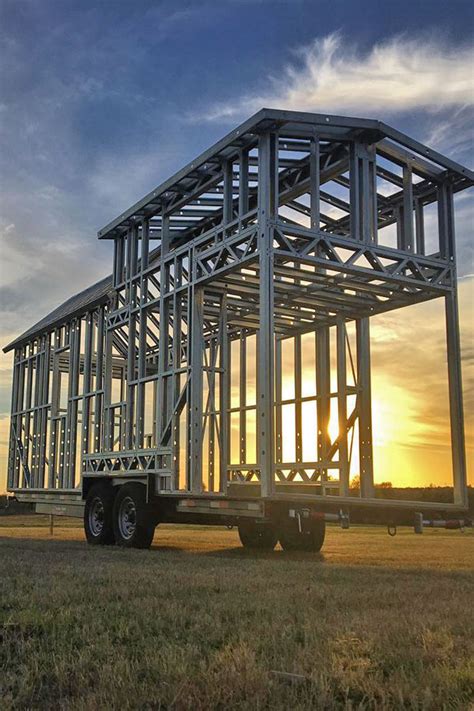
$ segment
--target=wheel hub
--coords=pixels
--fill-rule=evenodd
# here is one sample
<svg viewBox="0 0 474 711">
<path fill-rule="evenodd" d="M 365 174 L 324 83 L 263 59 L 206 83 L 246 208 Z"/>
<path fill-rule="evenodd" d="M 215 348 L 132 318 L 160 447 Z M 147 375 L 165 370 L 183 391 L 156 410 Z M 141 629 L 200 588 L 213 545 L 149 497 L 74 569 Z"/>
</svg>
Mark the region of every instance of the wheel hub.
<svg viewBox="0 0 474 711">
<path fill-rule="evenodd" d="M 100 497 L 95 497 L 92 502 L 90 507 L 89 514 L 89 527 L 91 531 L 94 536 L 99 536 L 102 532 L 104 525 L 104 508 L 103 503 Z"/>
<path fill-rule="evenodd" d="M 133 537 L 136 529 L 136 508 L 135 503 L 132 498 L 127 496 L 123 500 L 120 505 L 118 520 L 121 535 L 124 539 L 128 540 Z"/>
</svg>

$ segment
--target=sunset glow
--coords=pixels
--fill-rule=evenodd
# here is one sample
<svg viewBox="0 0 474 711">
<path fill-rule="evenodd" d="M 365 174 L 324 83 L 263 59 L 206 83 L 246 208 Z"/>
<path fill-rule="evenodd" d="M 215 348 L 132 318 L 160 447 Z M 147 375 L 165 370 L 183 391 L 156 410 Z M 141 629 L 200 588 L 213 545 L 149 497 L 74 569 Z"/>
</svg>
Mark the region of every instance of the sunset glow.
<svg viewBox="0 0 474 711">
<path fill-rule="evenodd" d="M 434 301 L 372 319 L 372 413 L 375 483 L 391 481 L 393 486 L 452 485 L 452 471 L 446 353 L 444 341 L 444 318 L 441 302 Z M 313 462 L 317 457 L 317 433 L 316 402 L 302 402 L 302 461 Z M 290 403 L 282 406 L 283 437 L 282 458 L 284 462 L 295 461 L 295 406 Z M 314 348 L 311 336 L 303 340 L 306 366 L 303 370 L 302 395 L 308 397 L 316 394 L 314 367 Z M 293 344 L 289 339 L 283 349 L 282 400 L 292 400 L 295 395 L 293 372 Z M 467 334 L 467 320 L 473 316 L 468 284 L 460 284 L 462 331 Z M 255 451 L 255 411 L 247 412 L 247 462 L 251 462 Z M 469 481 L 472 481 L 472 413 L 466 406 L 466 433 Z M 333 443 L 339 432 L 337 398 L 332 396 L 328 432 Z M 252 341 L 248 351 L 247 370 L 252 384 L 249 404 L 255 404 L 255 380 L 252 365 L 256 356 L 255 345 Z M 238 415 L 232 421 L 232 463 L 239 463 L 239 436 Z M 239 379 L 235 360 L 232 379 L 233 406 L 238 408 Z M 353 446 L 351 456 L 351 478 L 359 474 L 359 454 L 357 446 Z M 465 362 L 464 386 L 469 389 L 472 379 L 469 364 Z M 335 393 L 337 386 L 334 363 L 331 374 L 331 391 Z M 355 395 L 348 398 L 348 412 L 355 406 Z M 348 365 L 348 383 L 352 382 Z M 400 361 L 403 352 L 405 364 Z"/>
</svg>

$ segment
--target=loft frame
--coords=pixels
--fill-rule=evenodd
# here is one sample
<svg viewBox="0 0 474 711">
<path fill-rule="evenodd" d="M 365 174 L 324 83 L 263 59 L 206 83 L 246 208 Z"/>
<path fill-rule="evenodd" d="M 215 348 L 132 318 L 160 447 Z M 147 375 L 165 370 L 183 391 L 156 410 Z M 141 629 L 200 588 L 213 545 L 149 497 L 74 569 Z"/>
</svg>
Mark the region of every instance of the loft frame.
<svg viewBox="0 0 474 711">
<path fill-rule="evenodd" d="M 439 297 L 445 304 L 455 505 L 467 503 L 456 279 L 453 194 L 473 184 L 473 173 L 378 121 L 264 109 L 98 233 L 100 238 L 114 240 L 113 276 L 104 289 L 72 313 L 67 309 L 51 327 L 35 330 L 16 340 L 8 488 L 53 489 L 68 491 L 80 485 L 80 475 L 129 473 L 150 476 L 155 494 L 248 495 L 251 489 L 266 498 L 348 497 L 351 451 L 359 446 L 361 499 L 374 498 L 371 416 L 370 316 Z M 314 392 L 303 395 L 302 343 L 314 338 Z M 304 457 L 303 409 L 311 404 L 315 411 L 314 457 Z M 284 461 L 283 408 L 290 406 L 294 415 L 294 457 Z M 284 398 L 282 352 L 292 348 L 294 395 Z M 337 407 L 339 433 L 332 441 L 328 429 L 331 406 Z M 337 391 L 331 392 L 330 351 L 336 353 Z M 436 209 L 437 235 L 433 249 L 432 206 Z M 352 347 L 347 324 L 355 324 Z M 237 429 L 238 453 L 232 452 Z"/>
</svg>

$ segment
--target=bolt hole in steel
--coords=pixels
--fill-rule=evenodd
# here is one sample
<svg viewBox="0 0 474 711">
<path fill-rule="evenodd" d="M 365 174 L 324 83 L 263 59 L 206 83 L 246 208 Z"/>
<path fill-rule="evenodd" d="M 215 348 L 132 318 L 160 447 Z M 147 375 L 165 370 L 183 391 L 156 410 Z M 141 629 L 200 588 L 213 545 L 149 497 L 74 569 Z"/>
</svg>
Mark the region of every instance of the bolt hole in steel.
<svg viewBox="0 0 474 711">
<path fill-rule="evenodd" d="M 118 516 L 119 529 L 123 539 L 130 540 L 135 533 L 137 520 L 137 515 L 135 503 L 131 497 L 127 496 L 123 500 L 120 505 Z"/>
<path fill-rule="evenodd" d="M 102 500 L 100 497 L 95 497 L 92 502 L 90 507 L 89 514 L 89 527 L 94 536 L 99 536 L 102 532 L 104 525 L 104 508 Z"/>
</svg>

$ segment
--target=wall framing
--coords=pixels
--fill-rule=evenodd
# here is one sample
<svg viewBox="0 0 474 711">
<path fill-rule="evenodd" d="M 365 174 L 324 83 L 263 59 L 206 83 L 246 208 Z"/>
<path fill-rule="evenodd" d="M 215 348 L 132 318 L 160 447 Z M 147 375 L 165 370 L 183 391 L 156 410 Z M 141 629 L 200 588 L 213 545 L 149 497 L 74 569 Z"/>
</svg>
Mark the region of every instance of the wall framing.
<svg viewBox="0 0 474 711">
<path fill-rule="evenodd" d="M 79 492 L 84 476 L 145 476 L 152 487 L 151 495 L 312 499 L 348 500 L 352 448 L 359 447 L 361 499 L 374 503 L 371 397 L 370 316 L 436 298 L 445 302 L 455 506 L 467 505 L 457 293 L 453 194 L 474 184 L 473 173 L 382 123 L 370 120 L 263 109 L 99 232 L 99 238 L 114 242 L 113 275 L 65 304 L 7 347 L 15 350 L 8 480 L 9 491 Z M 314 355 L 314 388 L 308 393 L 302 373 L 308 348 Z M 310 456 L 304 413 L 315 412 L 314 452 Z M 291 460 L 287 460 L 284 425 L 291 411 L 294 425 Z M 292 358 L 292 392 L 285 392 L 285 358 Z M 331 408 L 337 408 L 338 434 L 332 438 L 328 430 Z M 337 388 L 331 392 L 330 358 L 336 362 Z"/>
</svg>

